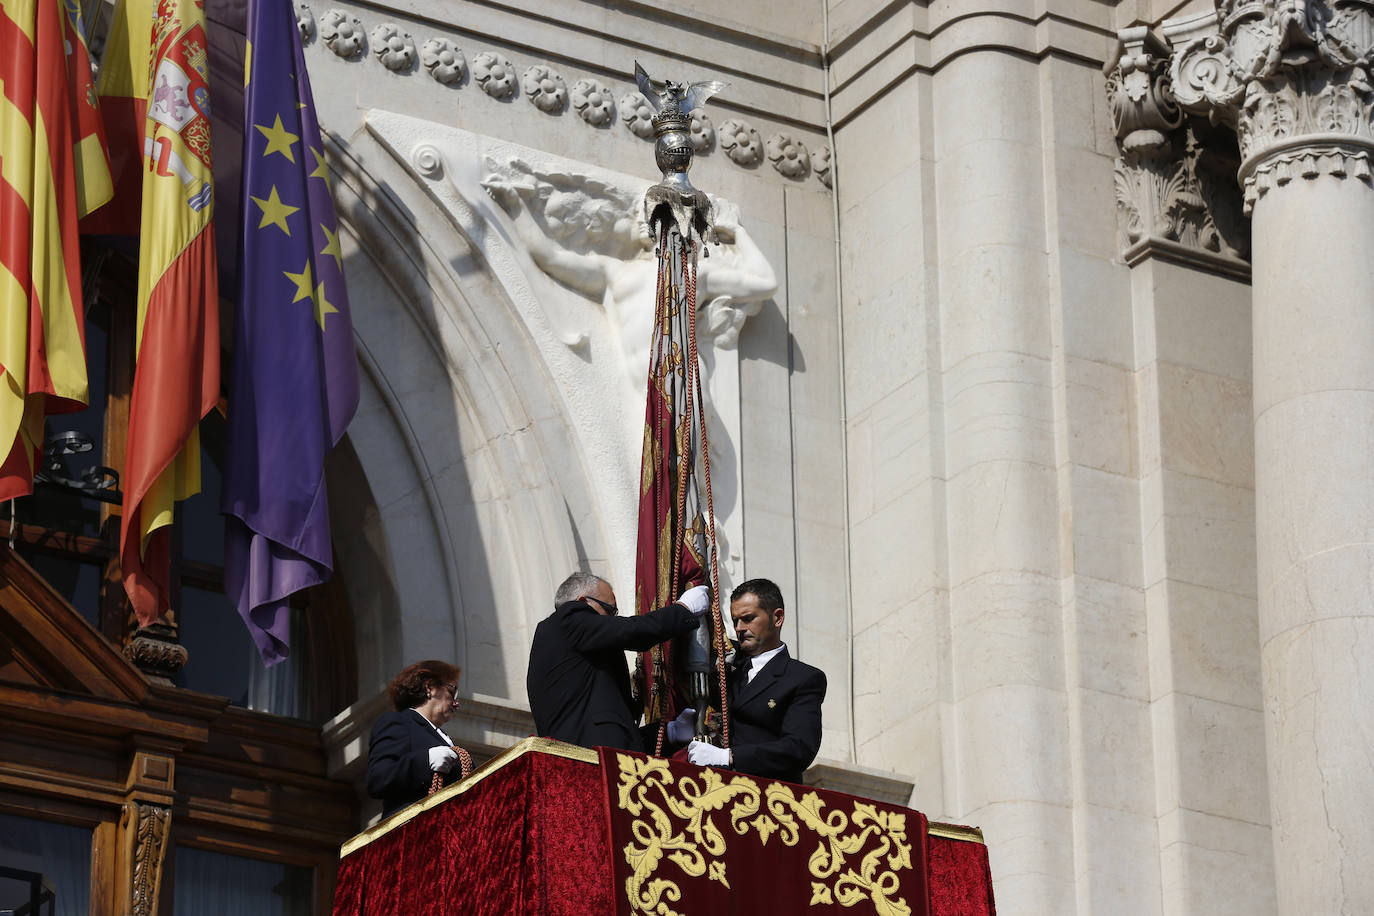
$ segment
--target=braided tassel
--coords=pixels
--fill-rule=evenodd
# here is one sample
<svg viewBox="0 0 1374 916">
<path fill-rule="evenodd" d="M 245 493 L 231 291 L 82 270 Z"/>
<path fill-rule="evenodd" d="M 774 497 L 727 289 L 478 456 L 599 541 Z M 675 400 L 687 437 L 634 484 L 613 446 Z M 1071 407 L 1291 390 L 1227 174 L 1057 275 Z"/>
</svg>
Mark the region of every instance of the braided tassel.
<svg viewBox="0 0 1374 916">
<path fill-rule="evenodd" d="M 455 745 L 454 749 L 458 755 L 460 768 L 460 780 L 471 775 L 473 768 L 473 762 L 470 754 L 463 748 Z M 436 794 L 444 785 L 444 774 L 435 771 L 426 797 Z"/>
</svg>

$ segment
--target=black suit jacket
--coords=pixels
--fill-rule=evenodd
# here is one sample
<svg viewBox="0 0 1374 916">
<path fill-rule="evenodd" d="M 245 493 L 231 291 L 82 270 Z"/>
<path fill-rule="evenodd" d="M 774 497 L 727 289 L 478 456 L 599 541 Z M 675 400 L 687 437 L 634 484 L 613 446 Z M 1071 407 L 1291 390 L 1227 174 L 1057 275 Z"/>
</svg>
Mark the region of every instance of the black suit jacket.
<svg viewBox="0 0 1374 916">
<path fill-rule="evenodd" d="M 366 781 L 369 796 L 383 800 L 383 817 L 389 816 L 394 812 L 426 797 L 433 775 L 429 765 L 428 749 L 447 744 L 431 724 L 416 710 L 388 711 L 375 723 L 371 733 Z M 457 764 L 443 779 L 446 784 L 455 781 L 461 774 Z"/>
<path fill-rule="evenodd" d="M 800 783 L 804 772 L 818 753 L 822 737 L 821 708 L 827 687 L 826 675 L 819 669 L 791 657 L 785 647 L 747 682 L 748 660 L 731 674 L 729 682 L 732 769 L 760 776 Z"/>
<path fill-rule="evenodd" d="M 633 700 L 624 651 L 644 651 L 659 643 L 697 628 L 697 618 L 682 605 L 674 604 L 648 614 L 633 616 L 604 616 L 586 602 L 576 601 L 558 605 L 553 614 L 538 624 L 532 643 L 527 676 L 527 690 L 537 734 L 589 747 L 602 746 L 645 752 L 645 741 L 638 723 L 640 712 Z"/>
</svg>

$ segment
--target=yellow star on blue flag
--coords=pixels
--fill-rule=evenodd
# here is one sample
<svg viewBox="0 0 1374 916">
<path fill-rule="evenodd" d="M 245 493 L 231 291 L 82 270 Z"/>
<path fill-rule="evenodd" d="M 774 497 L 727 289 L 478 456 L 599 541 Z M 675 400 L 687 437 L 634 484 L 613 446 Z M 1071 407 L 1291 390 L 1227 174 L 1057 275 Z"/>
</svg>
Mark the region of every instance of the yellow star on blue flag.
<svg viewBox="0 0 1374 916">
<path fill-rule="evenodd" d="M 328 182 L 324 139 L 317 120 L 293 5 L 285 0 L 248 0 L 242 171 L 243 213 L 222 507 L 226 516 L 224 589 L 239 610 L 265 663 L 280 661 L 289 651 L 291 593 L 327 580 L 333 564 L 324 469 L 325 456 L 342 437 L 358 403 L 359 389 L 357 361 L 336 216 Z"/>
</svg>

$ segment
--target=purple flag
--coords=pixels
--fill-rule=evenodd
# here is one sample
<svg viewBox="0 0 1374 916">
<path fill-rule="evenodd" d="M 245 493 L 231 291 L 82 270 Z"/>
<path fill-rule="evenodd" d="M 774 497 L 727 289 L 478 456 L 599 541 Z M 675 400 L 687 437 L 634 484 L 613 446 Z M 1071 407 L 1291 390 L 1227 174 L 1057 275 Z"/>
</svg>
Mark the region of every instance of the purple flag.
<svg viewBox="0 0 1374 916">
<path fill-rule="evenodd" d="M 249 79 L 245 92 L 242 225 L 222 508 L 226 515 L 225 588 L 247 625 L 266 665 L 274 664 L 288 655 L 289 596 L 329 578 L 333 563 L 324 475 L 324 457 L 343 434 L 359 402 L 358 370 L 335 215 L 319 130 L 292 3 L 287 0 L 250 0 L 247 20 Z"/>
</svg>

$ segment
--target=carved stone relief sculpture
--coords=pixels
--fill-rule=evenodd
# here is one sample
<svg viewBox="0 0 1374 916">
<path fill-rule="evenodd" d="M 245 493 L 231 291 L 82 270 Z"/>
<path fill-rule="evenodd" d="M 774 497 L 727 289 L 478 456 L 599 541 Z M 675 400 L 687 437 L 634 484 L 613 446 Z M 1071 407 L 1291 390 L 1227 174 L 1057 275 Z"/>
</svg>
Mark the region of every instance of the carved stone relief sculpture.
<svg viewBox="0 0 1374 916">
<path fill-rule="evenodd" d="M 365 40 L 362 23 L 357 17 L 337 9 L 331 9 L 325 13 L 320 22 L 320 33 L 326 45 L 338 56 L 345 59 L 355 58 L 362 52 Z"/>
<path fill-rule="evenodd" d="M 652 254 L 653 243 L 643 216 L 643 188 L 615 187 L 585 176 L 537 171 L 521 160 L 487 161 L 488 176 L 482 183 L 511 220 L 537 266 L 558 282 L 600 303 L 622 343 L 627 382 L 633 390 L 643 385 L 651 330 L 656 264 Z M 705 331 L 720 346 L 733 346 L 744 319 L 757 312 L 760 303 L 777 291 L 777 281 L 773 268 L 739 222 L 738 208 L 726 200 L 713 198 L 720 244 L 699 262 L 698 297 L 707 316 Z"/>
<path fill-rule="evenodd" d="M 647 364 L 657 267 L 642 207 L 648 181 L 460 129 L 386 112 L 369 113 L 368 129 L 452 219 L 451 228 L 435 227 L 433 232 L 458 231 L 489 267 L 540 347 L 554 385 L 565 394 L 570 421 L 586 451 L 583 460 L 596 486 L 607 543 L 633 543 Z M 744 543 L 742 516 L 738 510 L 739 358 L 736 342 L 744 324 L 778 288 L 777 275 L 728 200 L 714 199 L 718 243 L 698 263 L 698 330 L 709 393 L 719 426 L 712 429 L 712 466 L 718 520 L 731 547 L 722 574 L 728 577 Z M 617 575 L 628 581 L 633 575 L 632 558 L 613 557 Z"/>
</svg>

